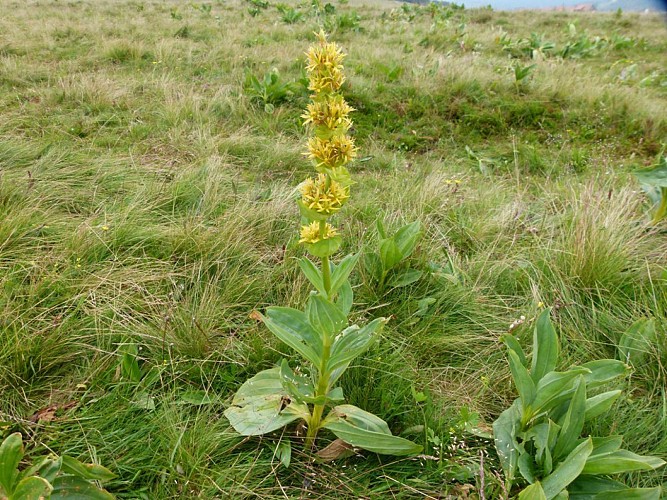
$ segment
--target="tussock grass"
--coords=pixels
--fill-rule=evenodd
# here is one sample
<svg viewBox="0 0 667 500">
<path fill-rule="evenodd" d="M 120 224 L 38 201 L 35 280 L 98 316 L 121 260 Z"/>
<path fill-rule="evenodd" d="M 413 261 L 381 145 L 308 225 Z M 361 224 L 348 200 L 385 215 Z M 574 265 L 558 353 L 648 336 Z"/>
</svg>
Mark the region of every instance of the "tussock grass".
<svg viewBox="0 0 667 500">
<path fill-rule="evenodd" d="M 397 460 L 364 454 L 336 464 L 313 464 L 295 441 L 290 469 L 281 466 L 272 448 L 281 436 L 245 440 L 232 434 L 221 414 L 244 378 L 272 365 L 290 352 L 249 315 L 271 304 L 299 306 L 310 288 L 298 271 L 298 213 L 291 199 L 309 168 L 301 154 L 304 138 L 299 116 L 308 98 L 301 80 L 303 53 L 318 23 L 309 4 L 290 3 L 303 17 L 288 25 L 273 4 L 251 17 L 248 2 L 211 3 L 211 13 L 182 2 L 123 1 L 83 2 L 0 0 L 0 280 L 0 430 L 23 430 L 33 457 L 51 450 L 101 462 L 119 475 L 109 488 L 121 498 L 437 498 L 480 489 L 480 451 L 488 451 L 483 468 L 487 498 L 503 497 L 492 444 L 464 433 L 466 409 L 488 425 L 514 397 L 500 337 L 522 314 L 526 319 L 515 331 L 523 344 L 531 341 L 530 321 L 544 305 L 553 307 L 564 350 L 563 366 L 615 355 L 620 336 L 637 318 L 654 317 L 659 337 L 647 359 L 626 381 L 627 398 L 592 424 L 598 434 L 623 433 L 629 450 L 666 457 L 665 410 L 667 295 L 667 241 L 662 227 L 648 227 L 644 197 L 628 172 L 637 165 L 650 164 L 665 145 L 667 106 L 662 65 L 667 34 L 659 16 L 455 10 L 448 19 L 431 15 L 426 8 L 381 1 L 335 3 L 334 38 L 347 48 L 350 77 L 344 96 L 355 108 L 355 134 L 361 150 L 353 202 L 344 209 L 346 252 L 376 247 L 375 218 L 381 217 L 390 231 L 409 221 L 421 220 L 425 233 L 411 261 L 425 276 L 411 287 L 381 292 L 367 285 L 362 267 L 354 274 L 355 314 L 359 320 L 385 315 L 393 317 L 381 340 L 341 381 L 348 400 L 387 419 L 393 431 L 424 443 L 427 457 Z M 629 39 L 581 58 L 511 59 L 498 42 L 504 33 L 516 40 L 536 32 L 563 48 L 572 22 L 579 35 Z M 247 72 L 261 79 L 275 67 L 292 90 L 270 113 L 244 89 Z M 136 345 L 143 378 L 139 383 L 122 378 L 121 359 L 129 345 Z M 662 484 L 665 471 L 626 478 L 635 485 Z M 528 80 L 516 85 L 512 65 L 537 64 Z M 55 420 L 34 423 L 30 417 L 49 405 L 59 406 Z M 192 391 L 203 391 L 211 400 L 200 406 L 187 398 Z M 413 393 L 425 392 L 426 401 L 416 403 Z"/>
</svg>

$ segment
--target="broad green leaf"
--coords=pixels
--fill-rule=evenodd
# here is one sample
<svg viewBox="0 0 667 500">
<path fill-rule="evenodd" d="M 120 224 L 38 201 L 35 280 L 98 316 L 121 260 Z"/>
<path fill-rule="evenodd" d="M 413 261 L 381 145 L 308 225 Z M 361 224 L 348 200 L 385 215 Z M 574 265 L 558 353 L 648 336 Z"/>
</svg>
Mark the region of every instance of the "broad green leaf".
<svg viewBox="0 0 667 500">
<path fill-rule="evenodd" d="M 207 405 L 215 403 L 219 401 L 219 396 L 210 392 L 202 390 L 187 390 L 182 394 L 176 404 L 188 404 L 200 406 Z"/>
<path fill-rule="evenodd" d="M 550 500 L 554 498 L 581 474 L 588 458 L 592 452 L 593 448 L 592 440 L 589 438 L 578 446 L 557 466 L 551 474 L 542 480 L 542 484 L 547 500 Z"/>
<path fill-rule="evenodd" d="M 30 467 L 20 472 L 18 476 L 19 480 L 35 475 L 36 475 L 45 479 L 50 483 L 54 480 L 56 476 L 60 471 L 62 462 L 61 458 L 44 457 L 44 458 L 34 464 Z"/>
<path fill-rule="evenodd" d="M 63 454 L 62 459 L 62 470 L 63 472 L 81 477 L 85 479 L 94 480 L 98 480 L 103 482 L 108 481 L 116 477 L 116 475 L 106 468 L 100 465 L 94 464 L 84 464 L 69 456 Z"/>
<path fill-rule="evenodd" d="M 419 280 L 423 274 L 421 271 L 413 269 L 408 269 L 406 270 L 402 270 L 394 274 L 389 281 L 388 285 L 393 288 L 398 288 L 402 287 L 407 286 Z"/>
<path fill-rule="evenodd" d="M 608 411 L 616 400 L 621 395 L 622 391 L 620 390 L 615 390 L 611 391 L 605 392 L 587 399 L 585 407 L 585 420 L 587 421 L 596 417 Z"/>
<path fill-rule="evenodd" d="M 306 243 L 306 247 L 309 253 L 314 256 L 321 258 L 328 257 L 334 254 L 338 249 L 342 243 L 342 238 L 339 236 L 334 236 L 334 237 L 321 240 L 315 243 Z"/>
<path fill-rule="evenodd" d="M 557 335 L 550 320 L 550 309 L 545 309 L 537 319 L 534 330 L 533 351 L 531 374 L 534 382 L 537 383 L 548 373 L 555 369 L 559 351 L 559 345 Z"/>
<path fill-rule="evenodd" d="M 312 327 L 324 337 L 331 339 L 335 335 L 342 331 L 345 327 L 347 323 L 347 318 L 340 309 L 331 302 L 322 296 L 313 294 L 309 297 L 306 309 L 308 321 Z M 318 354 L 322 351 L 317 350 Z"/>
<path fill-rule="evenodd" d="M 644 361 L 648 353 L 652 351 L 656 338 L 655 319 L 641 319 L 634 323 L 630 327 L 622 336 L 619 342 L 618 348 L 622 360 L 635 366 L 641 365 Z"/>
<path fill-rule="evenodd" d="M 82 478 L 74 476 L 60 476 L 53 482 L 53 490 L 51 494 L 51 500 L 114 500 L 115 497 L 106 491 L 99 488 L 94 484 Z"/>
<path fill-rule="evenodd" d="M 152 411 L 156 409 L 155 400 L 153 396 L 150 392 L 144 390 L 140 390 L 135 393 L 134 398 L 130 402 L 131 405 L 139 409 Z"/>
<path fill-rule="evenodd" d="M 20 481 L 17 485 L 13 493 L 9 498 L 12 500 L 42 500 L 48 497 L 49 492 L 53 489 L 50 483 L 46 479 L 35 476 L 28 477 Z M 56 498 L 52 496 L 49 498 Z"/>
<path fill-rule="evenodd" d="M 366 252 L 363 256 L 363 262 L 366 272 L 370 274 L 372 278 L 379 282 L 382 278 L 383 270 L 382 261 L 380 257 L 377 253 L 371 252 Z"/>
<path fill-rule="evenodd" d="M 350 274 L 354 268 L 361 254 L 351 254 L 342 259 L 340 263 L 335 268 L 331 277 L 331 287 L 329 292 L 331 297 L 336 294 L 336 293 L 347 281 Z"/>
<path fill-rule="evenodd" d="M 507 409 L 502 412 L 493 424 L 493 429 L 494 443 L 504 472 L 507 479 L 511 481 L 514 479 L 519 455 L 515 447 L 517 431 L 520 425 L 521 411 L 519 405 L 519 401 L 515 399 L 515 402 Z"/>
<path fill-rule="evenodd" d="M 346 329 L 334 340 L 331 351 L 331 356 L 327 366 L 329 370 L 333 370 L 346 364 L 367 350 L 375 341 L 380 330 L 386 321 L 386 318 L 377 318 L 361 328 L 359 328 L 355 325 Z"/>
<path fill-rule="evenodd" d="M 353 446 L 365 449 L 379 454 L 402 455 L 412 455 L 421 452 L 422 446 L 400 437 L 392 435 L 386 423 L 378 417 L 352 405 L 339 405 L 332 409 L 324 421 L 323 427 L 330 430 L 339 438 Z"/>
<path fill-rule="evenodd" d="M 293 397 L 296 401 L 309 403 L 324 404 L 325 398 L 320 402 L 314 399 L 315 390 L 311 378 L 303 374 L 295 374 L 289 365 L 286 359 L 282 359 L 279 370 L 282 386 L 289 396 Z"/>
<path fill-rule="evenodd" d="M 519 493 L 518 498 L 520 500 L 547 500 L 545 493 L 539 481 L 538 481 L 524 489 Z"/>
<path fill-rule="evenodd" d="M 607 491 L 594 496 L 595 500 L 660 500 L 662 493 L 662 487 L 655 487 L 653 488 L 628 488 L 616 491 Z"/>
<path fill-rule="evenodd" d="M 41 463 L 39 468 L 38 475 L 51 483 L 54 481 L 62 466 L 62 457 L 59 457 L 53 460 L 47 459 Z"/>
<path fill-rule="evenodd" d="M 593 389 L 609 382 L 620 376 L 625 376 L 628 372 L 628 366 L 624 363 L 618 360 L 608 359 L 602 359 L 589 362 L 582 365 L 581 366 L 591 371 L 584 375 L 588 389 Z"/>
<path fill-rule="evenodd" d="M 343 391 L 341 387 L 336 387 L 331 390 L 327 395 L 327 399 L 330 401 L 335 402 L 340 402 L 344 401 L 344 396 Z"/>
<path fill-rule="evenodd" d="M 354 185 L 355 183 L 352 179 L 348 169 L 344 166 L 340 166 L 332 169 L 324 167 L 326 168 L 321 169 L 326 173 L 334 180 L 343 186 L 346 187 Z"/>
<path fill-rule="evenodd" d="M 518 463 L 517 461 L 519 471 L 526 481 L 531 484 L 535 482 L 535 463 L 532 454 L 524 452 L 519 455 Z"/>
<path fill-rule="evenodd" d="M 289 468 L 291 461 L 291 443 L 289 439 L 284 439 L 276 444 L 274 456 L 279 459 L 285 468 Z"/>
<path fill-rule="evenodd" d="M 586 386 L 583 376 L 580 375 L 577 380 L 574 394 L 570 401 L 569 407 L 562 421 L 558 422 L 561 428 L 553 453 L 555 460 L 567 455 L 573 450 L 582 432 L 585 418 L 586 394 Z"/>
<path fill-rule="evenodd" d="M 278 429 L 300 418 L 306 419 L 310 414 L 306 405 L 292 400 L 283 387 L 279 368 L 276 367 L 268 370 L 264 370 L 245 382 L 239 389 L 233 399 L 232 404 L 224 413 L 234 429 L 242 435 L 261 435 Z"/>
<path fill-rule="evenodd" d="M 568 391 L 573 390 L 573 384 L 575 379 L 580 375 L 584 375 L 589 371 L 585 368 L 574 368 L 565 372 L 549 372 L 542 378 L 537 385 L 535 398 L 532 406 L 533 414 L 537 414 L 550 409 L 561 401 L 558 400 L 568 393 Z"/>
<path fill-rule="evenodd" d="M 548 443 L 545 449 L 544 455 L 544 459 L 542 462 L 543 477 L 549 475 L 553 470 L 554 460 L 551 451 L 555 446 L 560 428 L 557 424 L 550 420 L 548 422 Z"/>
<path fill-rule="evenodd" d="M 348 280 L 342 286 L 338 292 L 337 296 L 335 299 L 335 305 L 340 309 L 344 316 L 348 316 L 351 310 L 353 303 L 353 298 L 354 296 L 352 288 Z"/>
<path fill-rule="evenodd" d="M 282 341 L 294 349 L 315 365 L 319 366 L 322 350 L 322 341 L 319 334 L 315 330 L 309 323 L 305 313 L 292 308 L 282 307 L 269 307 L 266 312 L 266 316 L 262 316 L 263 321 L 272 333 Z"/>
<path fill-rule="evenodd" d="M 121 362 L 121 374 L 124 379 L 137 383 L 141 381 L 141 372 L 137 358 L 138 354 L 138 347 L 134 344 L 128 344 L 123 347 L 124 351 Z"/>
<path fill-rule="evenodd" d="M 525 367 L 527 366 L 527 362 L 525 354 L 521 346 L 516 338 L 510 334 L 502 336 L 502 340 L 506 345 L 510 349 L 516 353 L 520 360 L 522 365 Z"/>
<path fill-rule="evenodd" d="M 652 186 L 667 187 L 667 156 L 663 156 L 657 164 L 649 168 L 645 169 L 636 170 L 632 172 L 640 183 L 650 185 Z"/>
<path fill-rule="evenodd" d="M 605 437 L 593 437 L 592 439 L 594 448 L 590 458 L 594 456 L 597 456 L 611 453 L 619 450 L 622 444 L 622 436 L 607 436 Z"/>
<path fill-rule="evenodd" d="M 18 465 L 24 453 L 21 434 L 17 432 L 12 434 L 5 439 L 0 446 L 0 488 L 8 495 L 13 491 L 15 482 L 18 475 Z"/>
<path fill-rule="evenodd" d="M 298 260 L 299 267 L 300 267 L 304 274 L 318 292 L 325 296 L 327 295 L 326 291 L 324 288 L 323 280 L 321 272 L 306 256 Z"/>
<path fill-rule="evenodd" d="M 383 270 L 388 271 L 397 265 L 402 260 L 402 255 L 395 241 L 391 238 L 380 240 L 380 254 Z"/>
<path fill-rule="evenodd" d="M 512 376 L 521 400 L 521 404 L 524 411 L 532 404 L 536 394 L 536 387 L 527 369 L 521 362 L 520 358 L 514 350 L 510 349 L 508 351 L 509 364 Z"/>
<path fill-rule="evenodd" d="M 395 242 L 401 255 L 402 259 L 409 257 L 413 252 L 416 246 L 421 230 L 421 225 L 419 221 L 415 221 L 400 228 L 392 238 Z"/>
<path fill-rule="evenodd" d="M 301 215 L 310 221 L 323 221 L 327 220 L 330 216 L 325 214 L 322 214 L 316 211 L 309 208 L 305 205 L 301 199 L 297 199 L 297 203 Z"/>
<path fill-rule="evenodd" d="M 584 474 L 600 474 L 607 475 L 619 473 L 646 470 L 652 470 L 660 467 L 664 465 L 665 461 L 657 457 L 649 456 L 641 456 L 627 450 L 618 450 L 611 453 L 607 453 L 593 456 L 589 458 L 583 471 Z"/>
<path fill-rule="evenodd" d="M 535 461 L 538 466 L 541 466 L 545 476 L 551 472 L 552 468 L 551 449 L 552 443 L 555 439 L 550 435 L 558 433 L 558 426 L 551 421 L 532 426 L 520 436 L 525 441 L 533 440 L 535 449 Z"/>
<path fill-rule="evenodd" d="M 383 223 L 379 216 L 376 220 L 376 227 L 379 235 L 381 239 L 383 239 L 387 238 L 387 234 Z"/>
<path fill-rule="evenodd" d="M 587 475 L 581 474 L 568 488 L 571 500 L 593 500 L 599 494 L 605 494 L 612 491 L 621 490 L 628 488 L 623 483 L 613 480 L 596 476 Z"/>
</svg>

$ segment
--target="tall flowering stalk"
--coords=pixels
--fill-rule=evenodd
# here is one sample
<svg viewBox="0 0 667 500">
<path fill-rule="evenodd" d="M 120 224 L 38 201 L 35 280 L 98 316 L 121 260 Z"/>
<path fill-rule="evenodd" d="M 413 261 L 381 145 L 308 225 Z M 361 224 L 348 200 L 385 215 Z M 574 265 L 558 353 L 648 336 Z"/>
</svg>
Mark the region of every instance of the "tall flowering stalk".
<svg viewBox="0 0 667 500">
<path fill-rule="evenodd" d="M 347 255 L 336 266 L 329 259 L 340 247 L 343 240 L 329 220 L 349 199 L 352 181 L 346 165 L 356 157 L 356 147 L 348 132 L 352 124 L 349 114 L 353 111 L 339 92 L 344 81 L 343 62 L 345 55 L 335 43 L 328 42 L 321 32 L 317 41 L 307 52 L 308 61 L 307 68 L 312 99 L 303 116 L 305 123 L 314 131 L 305 154 L 311 160 L 317 173 L 300 184 L 299 210 L 306 223 L 300 229 L 300 241 L 311 255 L 321 260 L 319 269 L 309 258 L 300 258 L 299 265 L 314 288 L 303 311 L 285 307 L 269 307 L 262 319 L 271 332 L 309 361 L 307 368 L 293 370 L 284 358 L 278 367 L 260 372 L 241 386 L 225 414 L 236 431 L 244 435 L 259 435 L 271 432 L 300 419 L 304 420 L 307 428 L 305 444 L 308 450 L 312 447 L 320 429 L 327 429 L 347 444 L 379 453 L 402 455 L 421 452 L 421 446 L 391 434 L 387 424 L 380 418 L 352 405 L 344 404 L 343 390 L 335 385 L 353 360 L 372 346 L 386 320 L 378 318 L 363 326 L 347 324 L 353 301 L 353 293 L 348 278 L 360 255 Z"/>
</svg>

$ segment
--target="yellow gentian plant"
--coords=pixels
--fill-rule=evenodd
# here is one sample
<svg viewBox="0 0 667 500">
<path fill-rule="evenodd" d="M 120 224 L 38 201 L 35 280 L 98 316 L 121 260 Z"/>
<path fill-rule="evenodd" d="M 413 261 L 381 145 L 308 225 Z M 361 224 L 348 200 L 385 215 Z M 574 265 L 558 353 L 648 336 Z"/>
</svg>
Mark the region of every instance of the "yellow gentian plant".
<svg viewBox="0 0 667 500">
<path fill-rule="evenodd" d="M 307 429 L 305 442 L 307 450 L 311 448 L 320 429 L 328 429 L 340 439 L 352 446 L 383 454 L 405 455 L 419 453 L 422 446 L 391 434 L 387 424 L 382 419 L 355 406 L 344 403 L 343 390 L 335 385 L 352 361 L 372 346 L 385 322 L 385 318 L 378 318 L 363 326 L 349 325 L 348 316 L 352 307 L 353 293 L 348 278 L 360 255 L 347 255 L 336 266 L 329 259 L 340 247 L 342 239 L 335 227 L 328 221 L 347 203 L 353 183 L 346 165 L 356 157 L 357 149 L 349 133 L 352 123 L 349 115 L 353 110 L 339 92 L 345 80 L 343 61 L 345 55 L 335 43 L 329 42 L 321 31 L 316 41 L 307 52 L 307 69 L 312 100 L 303 116 L 305 125 L 313 131 L 305 154 L 313 163 L 316 174 L 302 182 L 299 188 L 300 197 L 297 201 L 304 223 L 300 230 L 300 241 L 312 256 L 320 259 L 320 268 L 307 257 L 300 259 L 299 265 L 314 288 L 303 311 L 286 307 L 269 307 L 261 319 L 272 333 L 303 356 L 308 361 L 308 367 L 293 370 L 284 358 L 279 366 L 259 373 L 244 383 L 238 390 L 225 414 L 236 431 L 245 436 L 266 434 L 298 420 L 303 420 Z"/>
</svg>

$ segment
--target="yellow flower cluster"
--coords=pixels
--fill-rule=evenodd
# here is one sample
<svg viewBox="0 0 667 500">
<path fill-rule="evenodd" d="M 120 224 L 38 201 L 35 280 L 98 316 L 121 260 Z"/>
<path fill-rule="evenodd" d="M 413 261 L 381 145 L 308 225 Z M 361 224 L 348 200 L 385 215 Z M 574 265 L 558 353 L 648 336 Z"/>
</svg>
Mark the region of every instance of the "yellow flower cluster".
<svg viewBox="0 0 667 500">
<path fill-rule="evenodd" d="M 316 243 L 324 239 L 332 238 L 337 235 L 337 230 L 328 223 L 323 224 L 324 230 L 319 222 L 313 222 L 302 227 L 300 233 L 301 239 L 300 237 L 299 243 Z"/>
<path fill-rule="evenodd" d="M 328 42 L 324 33 L 320 31 L 317 42 L 307 51 L 307 70 L 309 81 L 309 89 L 313 91 L 312 100 L 302 116 L 305 125 L 312 125 L 315 129 L 315 136 L 309 139 L 306 156 L 313 161 L 319 174 L 316 178 L 309 178 L 300 186 L 302 214 L 311 222 L 301 228 L 300 242 L 310 244 L 336 237 L 337 233 L 333 226 L 323 220 L 340 210 L 349 197 L 349 187 L 352 183 L 347 170 L 344 166 L 356 157 L 357 151 L 353 140 L 347 133 L 353 124 L 348 115 L 354 110 L 338 92 L 345 79 L 342 63 L 345 55 L 335 43 Z"/>
<path fill-rule="evenodd" d="M 315 161 L 318 169 L 326 168 L 331 169 L 344 165 L 352 160 L 356 157 L 357 149 L 352 138 L 346 135 L 337 135 L 327 139 L 322 139 L 318 137 L 311 138 L 308 143 L 308 151 L 307 156 L 311 159 Z"/>
<path fill-rule="evenodd" d="M 354 109 L 347 104 L 342 96 L 334 94 L 335 95 L 327 95 L 325 99 L 308 104 L 306 112 L 302 116 L 304 119 L 304 125 L 311 123 L 316 126 L 323 126 L 330 130 L 340 129 L 346 132 L 350 128 L 352 123 L 348 116 Z"/>
<path fill-rule="evenodd" d="M 325 174 L 319 173 L 316 179 L 310 178 L 303 182 L 300 189 L 301 191 L 303 204 L 309 209 L 324 215 L 330 215 L 338 211 L 349 197 L 349 187 L 345 187 L 336 181 L 328 178 Z"/>
</svg>

